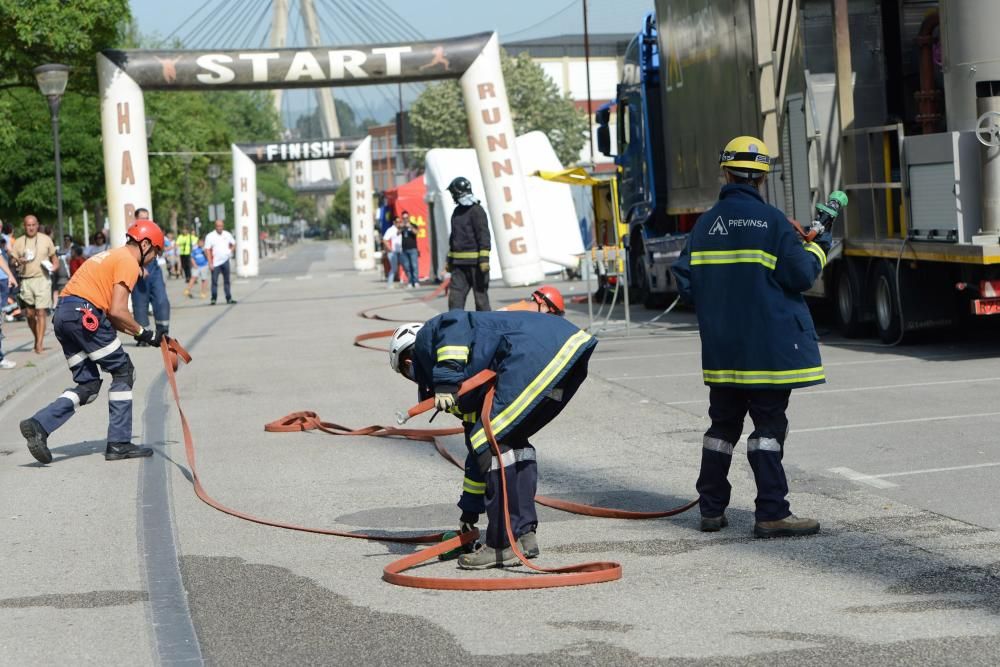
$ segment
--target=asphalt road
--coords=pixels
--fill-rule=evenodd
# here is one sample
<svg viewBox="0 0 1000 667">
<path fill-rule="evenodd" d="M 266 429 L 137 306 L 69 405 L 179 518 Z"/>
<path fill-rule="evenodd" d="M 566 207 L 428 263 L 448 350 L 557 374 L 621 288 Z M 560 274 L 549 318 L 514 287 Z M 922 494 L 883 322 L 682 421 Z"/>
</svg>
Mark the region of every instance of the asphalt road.
<svg viewBox="0 0 1000 667">
<path fill-rule="evenodd" d="M 542 509 L 539 534 L 545 566 L 610 558 L 623 563 L 623 580 L 592 587 L 500 593 L 431 592 L 394 587 L 380 581 L 381 568 L 411 548 L 276 530 L 221 515 L 194 498 L 182 449 L 179 418 L 169 399 L 156 353 L 128 347 L 137 368 L 135 437 L 157 447 L 153 460 L 106 463 L 100 455 L 107 415 L 103 395 L 50 440 L 57 461 L 46 467 L 34 463 L 16 432 L 16 422 L 59 394 L 70 380 L 64 368 L 35 369 L 0 406 L 0 503 L 6 540 L 0 545 L 0 664 L 473 664 L 802 665 L 932 664 L 995 665 L 1000 657 L 1000 525 L 996 512 L 1000 453 L 991 438 L 1000 419 L 992 394 L 1000 381 L 997 338 L 977 334 L 891 348 L 826 338 L 822 349 L 830 383 L 792 395 L 792 433 L 786 453 L 793 511 L 821 519 L 824 532 L 811 539 L 762 541 L 751 539 L 753 481 L 742 455 L 734 461 L 731 527 L 716 535 L 698 533 L 695 513 L 649 523 L 588 519 Z M 366 438 L 346 440 L 311 433 L 264 434 L 262 424 L 295 410 L 312 409 L 328 420 L 352 426 L 386 422 L 414 401 L 413 388 L 390 373 L 385 355 L 351 347 L 354 335 L 393 325 L 357 319 L 356 311 L 409 296 L 350 270 L 350 253 L 340 244 L 304 243 L 263 262 L 259 279 L 237 281 L 233 308 L 182 298 L 172 282 L 173 331 L 196 358 L 178 374 L 183 403 L 197 443 L 199 476 L 210 493 L 229 505 L 271 518 L 339 529 L 414 533 L 453 527 L 460 477 L 424 444 Z M 591 362 L 591 377 L 559 418 L 537 437 L 541 493 L 635 509 L 662 509 L 692 497 L 707 403 L 691 313 L 674 312 L 624 338 L 612 320 Z M 445 306 L 442 300 L 384 312 L 424 320 Z M 434 563 L 419 573 L 447 577 L 464 576 L 450 563 Z M 496 305 L 524 297 L 526 290 L 492 288 Z M 586 306 L 576 305 L 569 317 L 586 326 Z M 586 291 L 579 282 L 560 285 L 567 296 Z"/>
</svg>

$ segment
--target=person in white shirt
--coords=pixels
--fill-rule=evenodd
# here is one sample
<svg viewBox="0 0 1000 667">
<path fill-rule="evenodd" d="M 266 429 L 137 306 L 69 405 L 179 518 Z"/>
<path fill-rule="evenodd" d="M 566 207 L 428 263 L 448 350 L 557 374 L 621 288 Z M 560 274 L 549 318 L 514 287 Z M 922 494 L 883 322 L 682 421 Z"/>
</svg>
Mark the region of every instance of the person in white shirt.
<svg viewBox="0 0 1000 667">
<path fill-rule="evenodd" d="M 237 303 L 232 299 L 230 287 L 230 270 L 229 261 L 235 250 L 235 240 L 231 233 L 224 229 L 224 224 L 222 220 L 215 220 L 215 230 L 205 235 L 205 251 L 211 267 L 211 305 L 215 304 L 217 300 L 218 275 L 222 275 L 227 305 Z"/>
<path fill-rule="evenodd" d="M 387 276 L 387 286 L 392 289 L 397 273 L 400 262 L 401 250 L 401 241 L 395 219 L 386 230 L 383 235 L 382 240 L 383 249 L 389 260 L 389 268 Z"/>
</svg>

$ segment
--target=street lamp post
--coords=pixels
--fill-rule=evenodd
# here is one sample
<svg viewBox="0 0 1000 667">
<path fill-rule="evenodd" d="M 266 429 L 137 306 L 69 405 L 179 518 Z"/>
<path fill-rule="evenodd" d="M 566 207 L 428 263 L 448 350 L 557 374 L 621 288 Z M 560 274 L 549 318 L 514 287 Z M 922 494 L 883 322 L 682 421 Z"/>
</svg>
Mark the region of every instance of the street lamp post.
<svg viewBox="0 0 1000 667">
<path fill-rule="evenodd" d="M 192 225 L 193 221 L 191 199 L 190 176 L 191 164 L 193 157 L 189 152 L 185 151 L 180 157 L 185 166 L 184 181 L 185 218 L 188 225 Z"/>
<path fill-rule="evenodd" d="M 59 137 L 59 110 L 62 96 L 65 91 L 68 80 L 69 67 L 61 64 L 48 64 L 37 67 L 33 71 L 38 85 L 42 93 L 48 100 L 50 110 L 54 143 L 55 169 L 58 233 L 57 244 L 61 245 L 63 238 L 63 212 L 61 170 L 61 161 Z"/>
<path fill-rule="evenodd" d="M 215 219 L 225 219 L 224 211 L 221 215 L 219 210 L 219 202 L 217 192 L 217 182 L 221 175 L 221 168 L 218 164 L 212 163 L 208 167 L 207 174 L 212 183 L 213 201 L 213 209 Z"/>
</svg>

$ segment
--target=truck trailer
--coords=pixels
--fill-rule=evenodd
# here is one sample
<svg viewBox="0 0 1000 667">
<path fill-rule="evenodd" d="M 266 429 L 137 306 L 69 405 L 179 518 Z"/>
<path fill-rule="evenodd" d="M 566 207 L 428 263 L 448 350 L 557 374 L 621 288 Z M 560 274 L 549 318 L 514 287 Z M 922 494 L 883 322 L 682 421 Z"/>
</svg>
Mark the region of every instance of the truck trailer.
<svg viewBox="0 0 1000 667">
<path fill-rule="evenodd" d="M 697 216 L 715 204 L 721 183 L 717 153 L 734 136 L 750 134 L 762 138 L 775 159 L 765 197 L 792 218 L 808 222 L 829 193 L 840 188 L 850 195 L 851 203 L 838 224 L 827 267 L 809 294 L 830 301 L 844 335 L 863 336 L 873 325 L 883 342 L 897 342 L 909 331 L 954 325 L 970 316 L 1000 314 L 1000 43 L 993 31 L 1000 22 L 1000 1 L 991 0 L 659 0 L 627 50 L 617 98 L 598 118 L 600 149 L 610 155 L 610 119 L 615 114 L 618 141 L 616 158 L 623 220 L 627 222 L 631 281 L 643 301 L 654 302 L 676 291 L 669 269 Z"/>
</svg>

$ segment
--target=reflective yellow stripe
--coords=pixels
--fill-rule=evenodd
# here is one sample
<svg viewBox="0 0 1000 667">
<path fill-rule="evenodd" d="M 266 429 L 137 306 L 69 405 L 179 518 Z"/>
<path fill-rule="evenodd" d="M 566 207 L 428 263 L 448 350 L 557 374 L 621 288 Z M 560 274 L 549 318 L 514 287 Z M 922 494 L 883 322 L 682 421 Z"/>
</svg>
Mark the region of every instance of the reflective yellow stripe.
<svg viewBox="0 0 1000 667">
<path fill-rule="evenodd" d="M 774 270 L 776 263 L 776 256 L 759 249 L 735 249 L 720 251 L 696 251 L 691 253 L 691 265 L 715 265 L 749 263 L 757 263 Z"/>
<path fill-rule="evenodd" d="M 823 367 L 818 367 L 781 371 L 755 370 L 751 371 L 731 370 L 715 370 L 703 369 L 703 375 L 705 383 L 760 384 L 788 384 L 821 380 L 825 379 Z"/>
<path fill-rule="evenodd" d="M 437 349 L 437 361 L 439 362 L 447 360 L 456 360 L 464 362 L 467 361 L 469 353 L 469 348 L 466 346 L 443 346 Z"/>
<path fill-rule="evenodd" d="M 813 254 L 820 260 L 821 269 L 825 267 L 827 259 L 826 252 L 814 242 L 804 243 L 804 249 Z"/>
<path fill-rule="evenodd" d="M 465 413 L 461 415 L 462 422 L 473 423 L 473 424 L 478 420 L 477 415 L 475 412 Z"/>
<path fill-rule="evenodd" d="M 542 371 L 510 405 L 497 415 L 493 416 L 491 421 L 494 434 L 497 436 L 519 416 L 563 370 L 581 347 L 591 340 L 591 336 L 583 331 L 579 331 L 570 337 L 557 354 Z M 481 428 L 470 437 L 470 442 L 475 450 L 486 443 L 485 429 Z"/>
<path fill-rule="evenodd" d="M 478 254 L 479 254 L 480 257 L 486 256 L 484 257 L 489 257 L 491 252 L 488 248 L 484 250 L 480 250 Z"/>
<path fill-rule="evenodd" d="M 454 259 L 478 259 L 479 253 L 475 251 L 449 251 L 449 256 Z"/>
<path fill-rule="evenodd" d="M 484 495 L 486 491 L 486 482 L 478 482 L 465 477 L 463 481 L 463 490 L 464 492 L 476 495 Z"/>
</svg>

